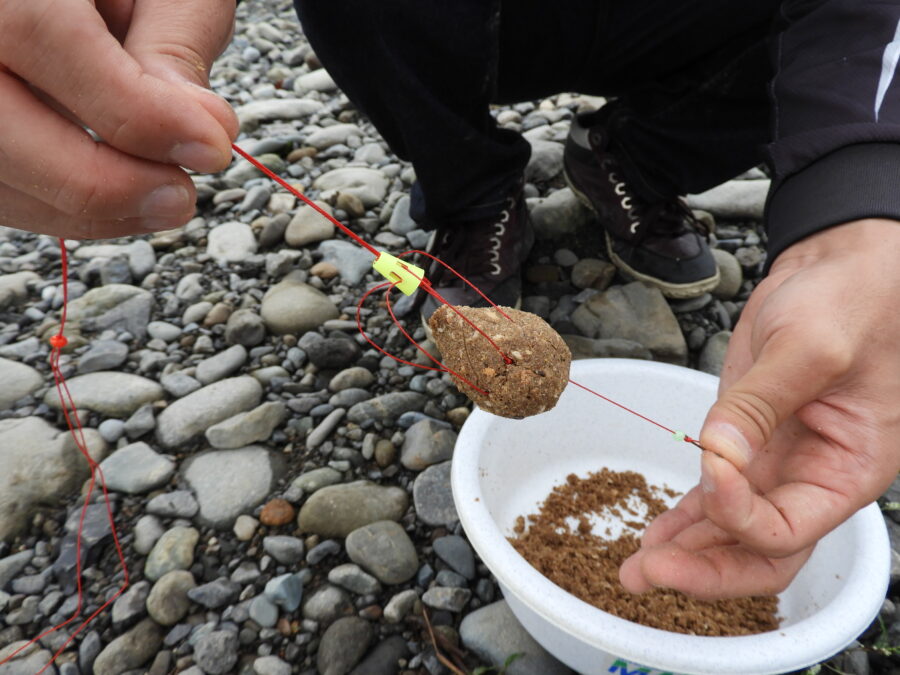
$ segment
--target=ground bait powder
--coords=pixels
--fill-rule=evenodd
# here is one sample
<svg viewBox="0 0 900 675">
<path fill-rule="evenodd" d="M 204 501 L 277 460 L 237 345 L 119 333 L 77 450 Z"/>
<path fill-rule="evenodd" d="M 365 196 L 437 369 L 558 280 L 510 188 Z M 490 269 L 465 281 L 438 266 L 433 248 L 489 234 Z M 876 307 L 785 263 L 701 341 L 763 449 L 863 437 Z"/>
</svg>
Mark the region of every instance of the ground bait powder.
<svg viewBox="0 0 900 675">
<path fill-rule="evenodd" d="M 563 485 L 555 487 L 536 514 L 518 518 L 511 543 L 526 560 L 546 577 L 568 592 L 598 608 L 622 618 L 644 625 L 674 632 L 708 636 L 728 636 L 754 634 L 776 629 L 779 625 L 776 596 L 752 597 L 711 602 L 695 600 L 674 591 L 659 588 L 638 596 L 627 592 L 618 580 L 618 570 L 622 562 L 639 548 L 640 530 L 667 507 L 661 495 L 676 496 L 671 490 L 648 485 L 643 475 L 633 472 L 615 472 L 605 469 L 582 478 L 570 474 Z M 607 521 L 614 519 L 627 526 L 614 540 L 608 527 L 603 537 L 593 533 L 592 516 Z"/>
</svg>

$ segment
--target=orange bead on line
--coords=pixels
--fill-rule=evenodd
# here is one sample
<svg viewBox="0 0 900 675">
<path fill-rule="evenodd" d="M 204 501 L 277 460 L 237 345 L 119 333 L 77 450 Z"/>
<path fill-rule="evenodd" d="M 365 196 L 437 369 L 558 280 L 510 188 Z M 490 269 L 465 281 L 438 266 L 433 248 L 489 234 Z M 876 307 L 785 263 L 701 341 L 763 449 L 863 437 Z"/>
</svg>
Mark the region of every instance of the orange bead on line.
<svg viewBox="0 0 900 675">
<path fill-rule="evenodd" d="M 64 347 L 68 344 L 68 340 L 65 336 L 61 334 L 57 334 L 50 337 L 49 342 L 52 347 L 60 349 Z"/>
</svg>

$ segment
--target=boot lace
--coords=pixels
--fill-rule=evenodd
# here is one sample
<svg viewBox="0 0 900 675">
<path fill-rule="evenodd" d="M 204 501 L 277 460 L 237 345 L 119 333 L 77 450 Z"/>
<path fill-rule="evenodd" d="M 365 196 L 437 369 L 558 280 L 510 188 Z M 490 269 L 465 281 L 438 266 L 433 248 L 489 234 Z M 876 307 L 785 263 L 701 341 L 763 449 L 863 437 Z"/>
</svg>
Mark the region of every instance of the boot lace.
<svg viewBox="0 0 900 675">
<path fill-rule="evenodd" d="M 453 227 L 438 228 L 434 252 L 445 262 L 465 277 L 500 277 L 504 272 L 501 263 L 501 249 L 516 202 L 514 198 L 509 198 L 504 209 L 488 221 L 480 220 L 464 225 L 457 224 Z M 445 275 L 452 276 L 442 265 L 437 265 L 431 282 L 436 285 Z"/>
<path fill-rule="evenodd" d="M 696 219 L 692 212 L 681 199 L 648 203 L 635 194 L 620 176 L 617 164 L 613 159 L 607 156 L 602 160 L 609 181 L 613 186 L 614 193 L 620 198 L 619 205 L 626 214 L 629 221 L 629 229 L 637 244 L 648 236 L 677 238 L 692 229 L 708 235 L 706 226 Z"/>
</svg>

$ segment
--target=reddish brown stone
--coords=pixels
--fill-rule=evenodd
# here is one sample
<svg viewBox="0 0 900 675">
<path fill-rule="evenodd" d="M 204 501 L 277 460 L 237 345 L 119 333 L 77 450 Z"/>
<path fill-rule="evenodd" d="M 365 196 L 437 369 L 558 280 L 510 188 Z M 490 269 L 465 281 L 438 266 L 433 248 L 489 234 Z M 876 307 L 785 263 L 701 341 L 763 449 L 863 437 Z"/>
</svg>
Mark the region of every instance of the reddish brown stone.
<svg viewBox="0 0 900 675">
<path fill-rule="evenodd" d="M 365 620 L 376 621 L 380 619 L 383 613 L 382 608 L 378 605 L 371 605 L 360 610 L 358 615 Z"/>
<path fill-rule="evenodd" d="M 260 514 L 260 522 L 267 526 L 281 526 L 291 523 L 295 517 L 295 509 L 290 503 L 283 499 L 273 499 L 264 506 Z"/>
<path fill-rule="evenodd" d="M 320 261 L 312 266 L 309 271 L 311 275 L 316 276 L 325 280 L 331 279 L 335 277 L 339 274 L 339 269 L 332 263 L 324 261 Z"/>
</svg>

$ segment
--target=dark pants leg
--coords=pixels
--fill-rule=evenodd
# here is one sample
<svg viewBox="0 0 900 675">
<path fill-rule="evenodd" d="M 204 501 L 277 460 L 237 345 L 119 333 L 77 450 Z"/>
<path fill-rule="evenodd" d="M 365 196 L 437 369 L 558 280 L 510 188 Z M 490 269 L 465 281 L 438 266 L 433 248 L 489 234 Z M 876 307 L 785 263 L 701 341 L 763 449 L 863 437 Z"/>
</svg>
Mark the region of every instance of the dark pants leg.
<svg viewBox="0 0 900 675">
<path fill-rule="evenodd" d="M 668 0 L 597 1 L 593 0 L 394 0 L 296 0 L 297 11 L 312 46 L 341 88 L 372 121 L 397 154 L 414 163 L 428 220 L 471 219 L 494 213 L 528 162 L 529 146 L 519 135 L 497 128 L 489 113 L 489 103 L 533 99 L 569 90 L 618 97 L 604 114 L 615 133 L 629 179 L 648 195 L 666 196 L 711 187 L 761 160 L 760 145 L 768 139 L 766 89 L 768 65 L 763 42 L 777 0 L 696 0 L 681 3 Z"/>
<path fill-rule="evenodd" d="M 601 94 L 620 96 L 604 114 L 616 154 L 632 186 L 647 199 L 664 199 L 708 189 L 764 161 L 764 145 L 770 141 L 768 84 L 772 74 L 767 39 L 778 0 L 758 0 L 752 3 L 718 0 L 673 3 L 669 0 L 642 0 L 636 3 L 611 3 L 605 27 L 607 37 L 599 43 L 576 90 L 591 91 L 592 82 L 600 82 Z"/>
<path fill-rule="evenodd" d="M 439 220 L 449 217 L 474 218 L 498 212 L 512 182 L 528 160 L 528 144 L 516 134 L 497 129 L 487 109 L 493 95 L 498 49 L 499 0 L 297 0 L 296 5 L 303 28 L 318 56 L 350 99 L 368 116 L 397 155 L 412 162 L 426 199 L 428 220 Z"/>
</svg>

